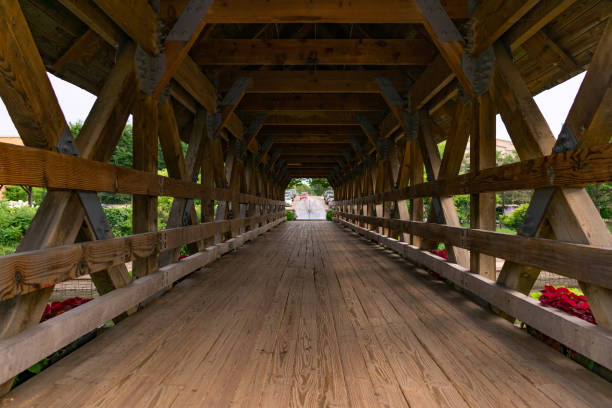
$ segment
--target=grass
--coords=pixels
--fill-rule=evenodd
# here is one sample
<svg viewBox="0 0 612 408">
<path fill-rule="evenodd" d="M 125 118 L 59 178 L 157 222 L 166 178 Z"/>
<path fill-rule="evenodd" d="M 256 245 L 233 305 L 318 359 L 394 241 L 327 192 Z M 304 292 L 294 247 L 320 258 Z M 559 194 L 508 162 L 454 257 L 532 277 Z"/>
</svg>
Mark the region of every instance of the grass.
<svg viewBox="0 0 612 408">
<path fill-rule="evenodd" d="M 608 223 L 606 223 L 606 225 L 608 229 L 610 232 L 611 234 L 612 232 L 612 224 Z"/>
</svg>

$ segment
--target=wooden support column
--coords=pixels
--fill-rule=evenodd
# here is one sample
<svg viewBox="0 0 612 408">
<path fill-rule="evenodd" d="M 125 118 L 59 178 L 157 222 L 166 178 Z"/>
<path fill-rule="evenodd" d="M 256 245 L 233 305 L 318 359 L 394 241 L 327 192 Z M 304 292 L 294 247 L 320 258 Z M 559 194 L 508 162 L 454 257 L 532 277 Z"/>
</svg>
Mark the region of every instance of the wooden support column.
<svg viewBox="0 0 612 408">
<path fill-rule="evenodd" d="M 409 186 L 411 175 L 411 151 L 415 144 L 410 142 L 404 142 L 399 150 L 400 154 L 399 163 L 399 172 L 397 184 L 397 189 L 405 188 Z M 397 212 L 397 218 L 404 220 L 410 220 L 409 200 L 401 200 L 396 202 Z M 404 242 L 410 242 L 410 235 L 406 233 L 400 233 L 400 239 Z"/>
<path fill-rule="evenodd" d="M 421 151 L 418 140 L 411 141 L 410 156 L 410 185 L 412 186 L 423 183 L 423 161 Z M 410 219 L 413 221 L 423 221 L 424 211 L 424 202 L 423 198 L 410 199 Z M 410 238 L 410 243 L 415 246 L 420 247 L 422 242 L 422 237 L 411 235 Z"/>
<path fill-rule="evenodd" d="M 212 156 L 213 143 L 211 138 L 207 137 L 202 140 L 202 155 L 201 178 L 201 185 L 211 191 L 214 187 L 214 164 Z M 215 217 L 214 210 L 215 212 L 215 201 L 202 199 L 201 204 L 201 222 L 204 223 L 214 221 Z M 214 244 L 214 237 L 205 240 L 203 244 L 207 247 Z"/>
<path fill-rule="evenodd" d="M 133 165 L 135 169 L 157 174 L 158 142 L 158 107 L 157 102 L 153 97 L 140 93 L 134 109 Z M 133 195 L 133 212 L 132 225 L 134 234 L 155 231 L 157 230 L 157 197 L 151 196 Z M 154 272 L 158 266 L 157 254 L 144 258 L 136 258 L 133 263 L 133 278 L 139 278 Z"/>
<path fill-rule="evenodd" d="M 170 177 L 189 182 L 195 182 L 202 163 L 203 147 L 203 139 L 207 139 L 206 112 L 201 107 L 197 111 L 190 132 L 188 149 L 184 157 L 173 109 L 171 103 L 168 101 L 159 105 L 159 136 L 160 142 Z M 174 198 L 167 222 L 166 228 L 175 228 L 190 224 L 198 224 L 197 214 L 192 199 Z M 171 262 L 176 262 L 180 254 L 179 248 L 160 255 L 160 266 L 164 266 Z M 203 243 L 195 243 L 189 247 L 191 253 L 204 249 Z"/>
<path fill-rule="evenodd" d="M 431 125 L 431 120 L 426 112 L 421 111 L 420 118 L 421 129 L 418 139 L 423 159 L 428 175 L 428 181 L 436 180 L 439 176 L 440 172 L 441 160 L 437 145 L 434 140 Z M 432 200 L 432 209 L 440 222 L 442 217 L 444 223 L 451 226 L 461 227 L 460 225 L 454 201 L 452 197 L 434 197 Z M 458 264 L 467 268 L 470 263 L 469 253 L 465 249 L 446 245 L 449 259 L 454 261 Z"/>
<path fill-rule="evenodd" d="M 480 96 L 475 104 L 473 125 L 473 129 L 470 140 L 470 172 L 476 176 L 480 170 L 495 167 L 496 149 L 495 124 L 496 109 L 490 93 Z M 487 192 L 489 193 L 471 194 L 470 200 L 471 228 L 495 231 L 496 211 L 495 192 Z M 496 280 L 495 269 L 495 257 L 485 255 L 473 250 L 470 253 L 470 270 L 492 280 Z"/>
</svg>

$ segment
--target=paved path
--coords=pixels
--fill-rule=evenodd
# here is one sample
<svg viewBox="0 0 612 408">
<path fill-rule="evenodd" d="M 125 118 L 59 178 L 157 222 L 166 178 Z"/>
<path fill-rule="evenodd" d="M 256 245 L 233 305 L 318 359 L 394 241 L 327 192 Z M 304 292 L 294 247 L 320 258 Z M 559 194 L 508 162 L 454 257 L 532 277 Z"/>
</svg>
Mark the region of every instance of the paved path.
<svg viewBox="0 0 612 408">
<path fill-rule="evenodd" d="M 327 209 L 321 197 L 309 197 L 303 200 L 298 199 L 295 204 L 295 212 L 298 220 L 322 220 L 326 219 L 326 213 Z"/>
</svg>

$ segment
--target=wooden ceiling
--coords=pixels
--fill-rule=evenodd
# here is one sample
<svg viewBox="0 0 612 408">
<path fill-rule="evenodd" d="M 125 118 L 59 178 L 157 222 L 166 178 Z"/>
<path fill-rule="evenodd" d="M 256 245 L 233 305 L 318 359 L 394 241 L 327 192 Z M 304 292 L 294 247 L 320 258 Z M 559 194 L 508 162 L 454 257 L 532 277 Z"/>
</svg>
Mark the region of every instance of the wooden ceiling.
<svg viewBox="0 0 612 408">
<path fill-rule="evenodd" d="M 178 125 L 186 136 L 198 105 L 220 108 L 222 127 L 217 133 L 229 140 L 233 137 L 245 139 L 252 154 L 263 159 L 263 163 L 292 177 L 326 177 L 335 169 L 350 166 L 376 151 L 378 138 L 400 140 L 407 130 L 397 120 L 404 107 L 396 107 L 382 91 L 380 78 L 387 78 L 401 97 L 409 96 L 410 110 L 427 109 L 433 117 L 437 140 L 444 140 L 457 97 L 458 80 L 453 73 L 453 43 L 440 43 L 425 20 L 416 0 L 287 1 L 283 0 L 216 0 L 205 17 L 207 23 L 194 41 L 188 55 L 170 84 Z M 516 62 L 532 93 L 539 93 L 586 69 L 612 8 L 612 2 L 592 0 L 546 0 L 483 2 L 470 18 L 467 0 L 440 1 L 448 15 L 467 40 L 461 46 L 476 55 L 492 41 L 501 39 L 511 47 Z M 115 59 L 115 49 L 124 35 L 129 36 L 150 53 L 160 52 L 159 42 L 149 34 L 159 31 L 154 10 L 143 2 L 111 0 L 78 1 L 74 0 L 19 0 L 49 71 L 93 93 L 97 93 Z M 160 12 L 162 33 L 173 27 L 189 0 L 161 0 Z"/>
</svg>

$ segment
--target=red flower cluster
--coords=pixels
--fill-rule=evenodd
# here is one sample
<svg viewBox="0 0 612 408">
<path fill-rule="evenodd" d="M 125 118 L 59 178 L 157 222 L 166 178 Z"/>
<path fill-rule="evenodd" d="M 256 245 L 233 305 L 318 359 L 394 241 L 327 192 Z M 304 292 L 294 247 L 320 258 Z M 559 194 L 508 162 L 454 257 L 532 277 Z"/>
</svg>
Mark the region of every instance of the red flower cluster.
<svg viewBox="0 0 612 408">
<path fill-rule="evenodd" d="M 576 294 L 564 287 L 556 287 L 547 285 L 544 290 L 541 290 L 542 294 L 540 298 L 541 305 L 550 306 L 557 308 L 591 323 L 596 324 L 594 317 L 585 296 Z"/>
<path fill-rule="evenodd" d="M 435 249 L 431 251 L 431 252 L 438 256 L 442 257 L 443 258 L 446 260 L 448 260 L 448 255 L 446 249 L 441 250 L 437 250 Z"/>
<path fill-rule="evenodd" d="M 74 308 L 91 300 L 92 299 L 85 299 L 78 297 L 72 297 L 74 298 L 69 298 L 61 302 L 57 301 L 47 305 L 43 314 L 41 321 L 42 322 L 65 312 Z"/>
</svg>

